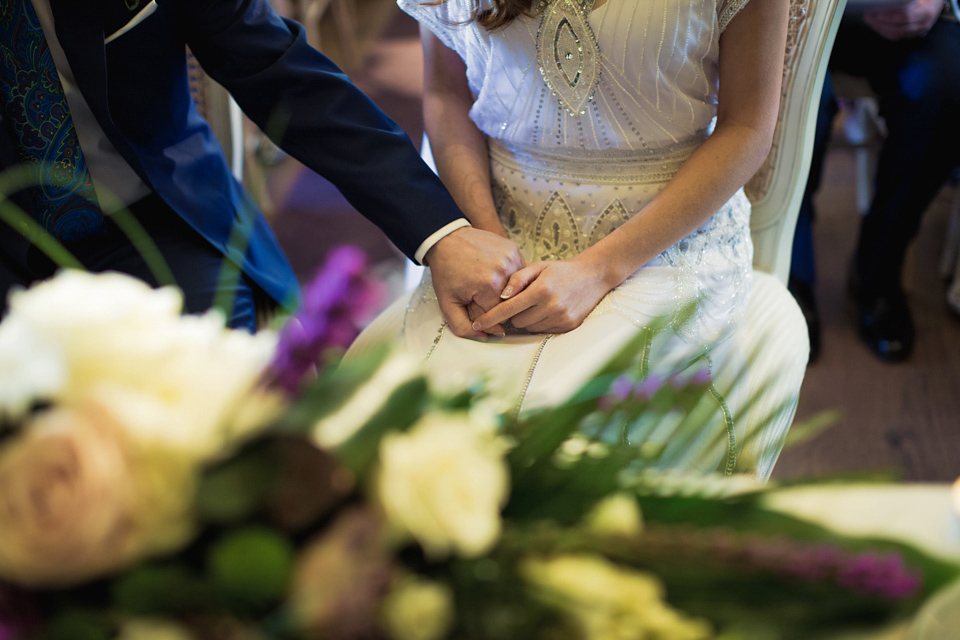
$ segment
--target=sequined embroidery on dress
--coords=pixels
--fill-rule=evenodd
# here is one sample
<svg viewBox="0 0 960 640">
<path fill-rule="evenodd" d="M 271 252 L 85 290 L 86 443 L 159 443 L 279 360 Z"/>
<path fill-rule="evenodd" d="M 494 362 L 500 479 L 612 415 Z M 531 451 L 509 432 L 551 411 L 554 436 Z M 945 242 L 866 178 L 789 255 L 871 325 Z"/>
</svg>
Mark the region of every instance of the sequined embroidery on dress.
<svg viewBox="0 0 960 640">
<path fill-rule="evenodd" d="M 523 255 L 529 259 L 539 261 L 570 259 L 597 242 L 629 219 L 630 215 L 625 206 L 618 200 L 611 202 L 588 228 L 584 229 L 559 191 L 553 193 L 541 210 L 534 225 L 532 236 L 523 221 L 522 208 L 509 193 L 495 186 L 494 193 L 502 223 L 509 237 L 518 245 Z"/>
<path fill-rule="evenodd" d="M 600 53 L 597 41 L 588 19 L 593 6 L 593 0 L 543 0 L 538 6 L 543 12 L 537 35 L 536 47 L 539 70 L 545 82 L 562 105 L 572 116 L 585 116 L 587 103 L 592 100 L 600 81 Z"/>
</svg>

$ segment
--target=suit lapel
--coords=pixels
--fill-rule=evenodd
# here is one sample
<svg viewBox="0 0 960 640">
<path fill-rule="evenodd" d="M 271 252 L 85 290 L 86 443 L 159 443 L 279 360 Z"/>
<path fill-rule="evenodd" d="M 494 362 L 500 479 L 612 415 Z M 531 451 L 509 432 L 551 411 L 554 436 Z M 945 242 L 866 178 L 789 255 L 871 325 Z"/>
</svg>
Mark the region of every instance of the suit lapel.
<svg viewBox="0 0 960 640">
<path fill-rule="evenodd" d="M 104 133 L 118 151 L 146 183 L 151 184 L 135 151 L 117 128 L 111 116 L 109 107 L 104 35 L 105 1 L 111 2 L 111 8 L 116 4 L 130 3 L 132 0 L 50 0 L 57 36 L 68 60 L 74 77 L 87 103 Z"/>
<path fill-rule="evenodd" d="M 84 96 L 94 113 L 108 113 L 106 67 L 104 44 L 103 6 L 101 0 L 50 0 L 58 40 L 64 50 L 74 76 Z"/>
</svg>

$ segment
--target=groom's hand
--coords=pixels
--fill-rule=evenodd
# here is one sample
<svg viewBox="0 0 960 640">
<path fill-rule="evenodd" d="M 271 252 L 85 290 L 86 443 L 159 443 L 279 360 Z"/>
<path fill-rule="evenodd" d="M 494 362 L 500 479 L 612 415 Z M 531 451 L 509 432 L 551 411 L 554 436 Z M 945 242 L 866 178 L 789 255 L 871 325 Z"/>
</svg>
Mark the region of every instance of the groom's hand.
<svg viewBox="0 0 960 640">
<path fill-rule="evenodd" d="M 883 10 L 864 14 L 863 19 L 868 26 L 884 38 L 893 41 L 926 36 L 941 15 L 943 4 L 941 0 L 914 0 L 906 6 L 900 9 Z"/>
<path fill-rule="evenodd" d="M 489 331 L 477 331 L 472 328 L 473 320 L 478 310 L 489 310 L 501 301 L 500 294 L 511 275 L 524 266 L 523 259 L 515 243 L 499 235 L 471 227 L 464 227 L 449 234 L 440 240 L 426 253 L 424 261 L 431 270 L 432 280 L 441 311 L 452 331 L 461 337 L 485 341 Z"/>
</svg>

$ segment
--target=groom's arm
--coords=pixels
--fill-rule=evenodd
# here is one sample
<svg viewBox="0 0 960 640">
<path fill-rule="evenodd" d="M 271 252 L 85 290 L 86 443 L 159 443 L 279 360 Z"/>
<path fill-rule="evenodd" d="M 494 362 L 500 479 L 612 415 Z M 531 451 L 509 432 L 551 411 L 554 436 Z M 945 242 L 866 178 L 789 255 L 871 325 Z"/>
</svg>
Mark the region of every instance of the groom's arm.
<svg viewBox="0 0 960 640">
<path fill-rule="evenodd" d="M 165 5 L 176 5 L 185 40 L 205 71 L 234 97 L 243 111 L 283 150 L 332 183 L 360 213 L 376 224 L 405 255 L 413 259 L 419 247 L 432 233 L 463 216 L 458 207 L 404 133 L 326 57 L 308 45 L 302 25 L 279 16 L 265 0 L 166 0 Z"/>
<path fill-rule="evenodd" d="M 405 133 L 378 108 L 330 60 L 308 45 L 301 25 L 278 16 L 264 0 L 169 0 L 165 4 L 177 2 L 189 46 L 208 74 L 227 88 L 247 115 L 292 156 L 333 183 L 359 212 L 376 224 L 401 251 L 413 260 L 429 262 L 442 309 L 455 334 L 470 337 L 480 337 L 470 326 L 466 309 L 472 300 L 486 309 L 497 301 L 504 282 L 523 262 L 513 243 L 474 228 L 455 228 L 465 222 L 462 213 L 439 179 L 423 161 Z"/>
</svg>

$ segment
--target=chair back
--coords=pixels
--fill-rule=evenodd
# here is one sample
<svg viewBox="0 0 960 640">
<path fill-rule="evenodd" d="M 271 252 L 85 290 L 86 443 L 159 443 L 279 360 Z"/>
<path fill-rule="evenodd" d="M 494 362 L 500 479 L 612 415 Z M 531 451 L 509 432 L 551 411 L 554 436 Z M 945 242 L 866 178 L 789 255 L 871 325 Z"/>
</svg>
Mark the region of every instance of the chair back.
<svg viewBox="0 0 960 640">
<path fill-rule="evenodd" d="M 789 272 L 794 230 L 811 163 L 819 101 L 830 53 L 847 0 L 791 0 L 789 31 L 784 61 L 780 108 L 772 149 L 762 167 L 746 186 L 746 192 L 752 203 L 751 229 L 754 246 L 754 268 L 774 275 L 786 285 Z"/>
</svg>

